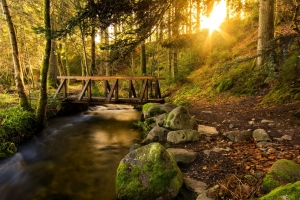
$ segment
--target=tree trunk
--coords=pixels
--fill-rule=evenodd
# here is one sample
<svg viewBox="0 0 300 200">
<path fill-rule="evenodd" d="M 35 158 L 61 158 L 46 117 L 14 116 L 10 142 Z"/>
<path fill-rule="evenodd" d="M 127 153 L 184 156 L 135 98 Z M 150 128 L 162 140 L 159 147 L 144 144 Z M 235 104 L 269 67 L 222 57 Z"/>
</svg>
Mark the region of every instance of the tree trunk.
<svg viewBox="0 0 300 200">
<path fill-rule="evenodd" d="M 270 44 L 272 40 L 274 37 L 274 0 L 260 0 L 259 4 L 259 23 L 258 36 L 257 55 L 258 53 L 257 62 L 257 66 L 261 66 L 265 64 L 267 62 L 270 52 Z"/>
<path fill-rule="evenodd" d="M 10 41 L 12 49 L 12 54 L 14 66 L 14 70 L 15 82 L 19 99 L 19 106 L 25 109 L 30 110 L 30 105 L 25 92 L 24 86 L 21 79 L 21 70 L 19 58 L 18 46 L 14 27 L 9 10 L 7 4 L 6 0 L 1 0 L 2 4 L 2 6 L 6 22 L 8 26 L 9 31 Z"/>
<path fill-rule="evenodd" d="M 57 81 L 57 77 L 59 73 L 58 65 L 58 61 L 56 51 L 57 53 L 56 46 L 56 42 L 54 38 L 52 41 L 51 48 L 51 50 L 49 64 L 48 81 L 48 85 L 53 88 L 56 88 L 58 84 Z"/>
<path fill-rule="evenodd" d="M 40 94 L 37 107 L 36 113 L 37 125 L 38 129 L 42 129 L 44 126 L 44 122 L 46 117 L 47 97 L 47 76 L 49 65 L 50 56 L 51 50 L 51 26 L 50 21 L 51 23 L 50 16 L 50 0 L 44 0 L 44 24 L 46 32 L 45 33 L 46 44 L 45 47 L 45 54 L 43 60 L 42 66 L 40 72 L 41 79 L 40 88 Z"/>
<path fill-rule="evenodd" d="M 140 56 L 141 62 L 141 67 L 142 75 L 146 75 L 147 72 L 146 67 L 146 49 L 144 41 L 141 45 L 141 58 Z"/>
<path fill-rule="evenodd" d="M 96 46 L 95 38 L 96 30 L 95 32 L 94 22 L 93 24 L 91 34 L 91 57 L 90 72 L 91 70 L 90 75 L 96 75 L 96 52 L 95 54 Z"/>
<path fill-rule="evenodd" d="M 198 0 L 196 2 L 196 11 L 197 9 L 196 14 L 196 32 L 197 34 L 200 33 L 201 19 L 201 2 L 202 1 Z"/>
<path fill-rule="evenodd" d="M 110 68 L 109 61 L 109 53 L 110 53 L 108 48 L 105 51 L 105 62 L 106 76 L 111 76 L 112 74 L 112 69 Z M 110 29 L 106 28 L 104 34 L 105 34 L 104 37 L 105 45 L 107 48 L 109 45 L 109 30 Z"/>
</svg>

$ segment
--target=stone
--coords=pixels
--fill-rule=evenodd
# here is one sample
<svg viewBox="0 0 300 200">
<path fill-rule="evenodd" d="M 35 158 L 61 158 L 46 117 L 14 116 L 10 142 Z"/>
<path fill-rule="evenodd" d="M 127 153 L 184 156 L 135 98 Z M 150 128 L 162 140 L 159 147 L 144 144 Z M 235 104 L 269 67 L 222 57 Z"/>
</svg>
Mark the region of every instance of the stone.
<svg viewBox="0 0 300 200">
<path fill-rule="evenodd" d="M 231 150 L 228 148 L 224 148 L 214 147 L 213 149 L 209 150 L 205 150 L 203 151 L 205 155 L 206 154 L 208 156 L 209 156 L 211 152 L 218 152 L 216 153 L 223 151 L 227 151 L 227 152 Z"/>
<path fill-rule="evenodd" d="M 271 141 L 271 139 L 267 132 L 263 129 L 256 129 L 255 131 L 254 129 L 252 136 L 253 134 L 253 138 L 258 142 L 265 141 Z"/>
<path fill-rule="evenodd" d="M 157 126 L 163 126 L 165 115 L 166 117 L 166 113 L 163 114 L 155 116 L 154 117 L 155 122 Z"/>
<path fill-rule="evenodd" d="M 167 129 L 162 127 L 159 127 L 157 126 L 152 129 L 151 130 L 147 135 L 146 137 L 142 142 L 143 144 L 147 144 L 152 142 L 156 142 L 161 141 L 159 142 L 166 141 L 168 132 L 171 132 Z"/>
<path fill-rule="evenodd" d="M 201 181 L 198 181 L 187 176 L 188 175 L 183 174 L 183 180 L 186 186 L 191 189 L 198 194 L 202 194 L 205 193 L 207 185 L 205 185 L 207 184 Z"/>
<path fill-rule="evenodd" d="M 281 137 L 281 139 L 291 141 L 292 140 L 292 136 L 288 135 L 285 135 Z"/>
<path fill-rule="evenodd" d="M 175 106 L 170 104 L 166 104 L 152 103 L 148 103 L 144 105 L 143 106 L 142 111 L 145 119 L 156 116 L 161 114 L 170 112 Z"/>
<path fill-rule="evenodd" d="M 255 123 L 255 121 L 249 121 L 248 124 L 250 125 L 254 125 Z"/>
<path fill-rule="evenodd" d="M 137 149 L 141 147 L 141 145 L 139 144 L 135 144 L 137 143 L 134 144 L 130 147 L 129 152 L 130 152 Z"/>
<path fill-rule="evenodd" d="M 206 193 L 202 193 L 204 194 L 200 194 L 197 198 L 196 200 L 213 200 L 213 198 L 211 198 L 207 197 Z"/>
<path fill-rule="evenodd" d="M 260 122 L 263 124 L 267 124 L 265 123 L 270 124 L 274 123 L 274 121 L 272 120 L 268 120 L 264 119 Z"/>
<path fill-rule="evenodd" d="M 261 186 L 262 192 L 267 193 L 280 186 L 289 183 L 293 183 L 297 181 L 300 181 L 300 165 L 290 160 L 285 159 L 282 159 L 278 160 L 273 164 L 264 178 L 262 183 Z"/>
<path fill-rule="evenodd" d="M 167 151 L 171 154 L 173 158 L 177 163 L 181 163 L 186 164 L 193 162 L 195 159 L 197 154 L 195 152 L 189 151 L 185 149 L 172 148 L 168 148 Z"/>
<path fill-rule="evenodd" d="M 219 132 L 217 131 L 215 127 L 213 127 L 202 125 L 198 125 L 198 131 L 200 134 L 204 134 L 208 136 L 211 136 L 218 135 Z"/>
<path fill-rule="evenodd" d="M 294 199 L 295 200 L 299 200 L 300 198 L 300 181 L 298 181 L 292 184 L 290 183 L 286 185 L 279 187 L 275 189 L 265 196 L 264 196 L 259 199 L 264 200 L 290 200 Z"/>
<path fill-rule="evenodd" d="M 185 143 L 190 142 L 198 141 L 200 140 L 200 136 L 199 132 L 198 132 L 194 130 L 188 129 L 186 130 L 182 130 L 172 131 L 168 133 L 167 137 L 167 141 L 173 144 Z"/>
<path fill-rule="evenodd" d="M 195 119 L 192 117 L 191 116 L 189 112 L 185 107 L 181 106 L 179 106 L 171 111 L 166 117 L 165 121 L 164 122 L 164 127 L 168 128 L 172 130 L 192 129 L 195 129 L 196 125 L 197 124 Z"/>
<path fill-rule="evenodd" d="M 175 198 L 178 194 L 182 186 L 183 182 L 182 174 L 176 163 L 166 149 L 160 143 L 151 143 L 135 150 L 126 155 L 120 162 L 117 170 L 116 181 L 116 197 L 119 199 L 129 199 L 133 200 L 146 199 L 163 199 L 170 200 Z"/>
<path fill-rule="evenodd" d="M 243 130 L 245 131 L 230 131 L 225 133 L 230 140 L 234 142 L 243 141 L 247 141 L 252 139 L 252 132 L 247 130 Z"/>
<path fill-rule="evenodd" d="M 202 111 L 202 113 L 208 114 L 212 114 L 212 111 Z"/>
</svg>

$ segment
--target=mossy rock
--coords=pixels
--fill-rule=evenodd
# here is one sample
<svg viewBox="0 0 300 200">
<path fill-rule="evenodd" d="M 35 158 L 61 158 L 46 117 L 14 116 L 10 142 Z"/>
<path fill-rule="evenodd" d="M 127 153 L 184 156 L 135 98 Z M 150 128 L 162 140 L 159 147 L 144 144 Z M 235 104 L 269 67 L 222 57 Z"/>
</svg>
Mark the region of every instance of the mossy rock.
<svg viewBox="0 0 300 200">
<path fill-rule="evenodd" d="M 197 124 L 194 118 L 192 118 L 189 112 L 185 107 L 181 106 L 179 106 L 166 115 L 164 121 L 164 127 L 168 128 L 172 130 L 192 129 L 195 129 Z"/>
<path fill-rule="evenodd" d="M 116 194 L 118 199 L 142 200 L 147 199 L 174 199 L 178 194 L 183 183 L 182 173 L 169 153 L 160 143 L 152 143 L 151 144 L 141 147 L 127 154 L 122 160 L 117 170 L 116 185 Z"/>
<path fill-rule="evenodd" d="M 261 198 L 261 200 L 282 200 L 288 199 L 289 200 L 299 200 L 300 198 L 300 181 L 299 181 L 292 184 L 290 183 L 284 186 L 279 187 L 270 192 L 269 194 Z"/>
<path fill-rule="evenodd" d="M 285 159 L 280 159 L 274 163 L 267 174 L 263 180 L 261 187 L 263 192 L 267 193 L 280 186 L 289 183 L 293 183 L 300 180 L 300 165 L 299 165 L 292 161 Z"/>
<path fill-rule="evenodd" d="M 165 113 L 166 113 L 166 112 L 163 108 L 161 104 L 155 103 L 148 103 L 144 105 L 142 109 L 143 114 L 145 119 L 147 119 L 155 116 L 158 115 Z"/>
</svg>

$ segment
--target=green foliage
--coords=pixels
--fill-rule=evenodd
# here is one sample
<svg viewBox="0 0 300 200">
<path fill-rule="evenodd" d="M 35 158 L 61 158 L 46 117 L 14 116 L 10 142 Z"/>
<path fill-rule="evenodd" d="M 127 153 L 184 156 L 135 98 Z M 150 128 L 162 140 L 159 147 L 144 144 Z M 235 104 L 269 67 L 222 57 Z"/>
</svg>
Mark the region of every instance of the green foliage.
<svg viewBox="0 0 300 200">
<path fill-rule="evenodd" d="M 143 105 L 142 112 L 147 112 L 148 111 L 150 107 L 154 105 L 153 103 L 147 103 Z"/>
<path fill-rule="evenodd" d="M 281 199 L 298 200 L 300 199 L 300 181 L 297 182 L 293 184 L 288 184 L 284 186 L 279 187 L 272 191 L 267 195 L 261 198 L 261 200 L 268 200 Z"/>
<path fill-rule="evenodd" d="M 16 146 L 15 144 L 19 143 L 25 136 L 26 138 L 26 133 L 28 133 L 33 130 L 33 129 L 35 125 L 35 117 L 33 113 L 25 110 L 19 107 L 13 107 L 8 109 L 2 110 L 0 110 L 0 125 L 1 123 L 0 130 L 0 157 L 5 157 L 11 155 L 17 151 Z"/>
<path fill-rule="evenodd" d="M 232 54 L 229 50 L 225 49 L 226 50 L 221 51 L 218 49 L 214 49 L 209 55 L 207 59 L 206 60 L 206 64 L 210 66 L 212 66 L 219 62 L 224 62 L 228 61 L 232 59 Z"/>
<path fill-rule="evenodd" d="M 55 98 L 49 98 L 47 102 L 47 111 L 46 115 L 48 118 L 56 116 L 58 112 L 62 109 L 62 101 Z"/>
<path fill-rule="evenodd" d="M 145 138 L 151 129 L 151 128 L 148 124 L 141 121 L 137 121 L 139 122 L 134 122 L 132 125 L 133 128 L 141 130 L 143 133 L 143 138 Z"/>
<path fill-rule="evenodd" d="M 281 104 L 286 103 L 290 101 L 291 97 L 289 86 L 285 85 L 281 83 L 276 83 L 272 88 L 269 93 L 265 96 L 262 102 L 264 104 Z"/>
<path fill-rule="evenodd" d="M 234 84 L 234 83 L 231 79 L 227 78 L 227 79 L 220 80 L 220 82 L 216 84 L 216 89 L 219 93 L 222 92 L 226 91 L 232 88 Z"/>
</svg>

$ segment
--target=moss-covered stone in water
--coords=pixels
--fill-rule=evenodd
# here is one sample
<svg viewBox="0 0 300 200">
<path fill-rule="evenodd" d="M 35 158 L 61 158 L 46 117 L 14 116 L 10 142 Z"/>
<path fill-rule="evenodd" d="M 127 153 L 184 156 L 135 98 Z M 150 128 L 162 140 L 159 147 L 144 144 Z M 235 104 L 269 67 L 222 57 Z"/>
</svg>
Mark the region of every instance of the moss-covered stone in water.
<svg viewBox="0 0 300 200">
<path fill-rule="evenodd" d="M 150 107 L 154 105 L 153 103 L 148 103 L 143 105 L 142 112 L 147 112 L 148 111 Z"/>
<path fill-rule="evenodd" d="M 299 200 L 300 198 L 300 181 L 297 182 L 293 184 L 288 184 L 284 186 L 280 187 L 277 188 L 272 191 L 267 195 L 261 198 L 261 200 L 278 200 L 282 199 L 295 200 Z"/>
<path fill-rule="evenodd" d="M 151 117 L 161 114 L 166 113 L 166 111 L 162 110 L 159 106 L 155 106 L 150 109 L 149 114 Z"/>
</svg>

